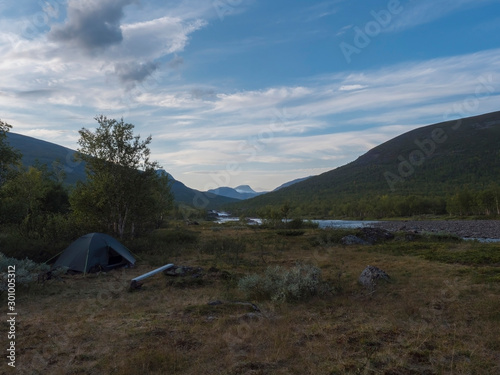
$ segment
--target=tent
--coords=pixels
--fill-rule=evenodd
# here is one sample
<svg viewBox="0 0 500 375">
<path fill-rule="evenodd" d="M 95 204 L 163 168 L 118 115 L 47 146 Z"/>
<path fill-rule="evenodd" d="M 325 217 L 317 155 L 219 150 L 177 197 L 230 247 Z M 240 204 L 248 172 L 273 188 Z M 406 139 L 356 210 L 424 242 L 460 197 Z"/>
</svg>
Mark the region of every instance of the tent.
<svg viewBox="0 0 500 375">
<path fill-rule="evenodd" d="M 129 250 L 118 241 L 109 235 L 100 233 L 90 233 L 79 238 L 65 249 L 54 264 L 53 269 L 61 266 L 67 267 L 71 270 L 85 273 L 97 270 L 108 270 L 122 266 L 135 264 L 135 260 Z"/>
</svg>

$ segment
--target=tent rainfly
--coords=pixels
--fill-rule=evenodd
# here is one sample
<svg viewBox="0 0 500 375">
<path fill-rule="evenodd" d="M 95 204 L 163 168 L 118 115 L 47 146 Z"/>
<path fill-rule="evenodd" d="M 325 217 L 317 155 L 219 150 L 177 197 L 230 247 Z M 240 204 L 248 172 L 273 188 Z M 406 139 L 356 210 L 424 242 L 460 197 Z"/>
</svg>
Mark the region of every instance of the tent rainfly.
<svg viewBox="0 0 500 375">
<path fill-rule="evenodd" d="M 67 267 L 71 270 L 85 273 L 97 270 L 108 270 L 122 266 L 135 264 L 135 259 L 127 248 L 114 238 L 108 235 L 100 233 L 90 233 L 79 238 L 66 248 L 54 264 L 52 268 L 63 267 Z"/>
</svg>

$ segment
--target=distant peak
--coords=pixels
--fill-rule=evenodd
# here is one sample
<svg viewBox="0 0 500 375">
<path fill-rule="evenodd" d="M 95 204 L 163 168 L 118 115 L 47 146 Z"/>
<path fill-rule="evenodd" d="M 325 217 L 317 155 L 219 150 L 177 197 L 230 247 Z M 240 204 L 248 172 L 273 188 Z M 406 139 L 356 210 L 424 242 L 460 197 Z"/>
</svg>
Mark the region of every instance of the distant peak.
<svg viewBox="0 0 500 375">
<path fill-rule="evenodd" d="M 236 191 L 240 193 L 257 193 L 248 185 L 240 185 L 235 188 Z"/>
</svg>

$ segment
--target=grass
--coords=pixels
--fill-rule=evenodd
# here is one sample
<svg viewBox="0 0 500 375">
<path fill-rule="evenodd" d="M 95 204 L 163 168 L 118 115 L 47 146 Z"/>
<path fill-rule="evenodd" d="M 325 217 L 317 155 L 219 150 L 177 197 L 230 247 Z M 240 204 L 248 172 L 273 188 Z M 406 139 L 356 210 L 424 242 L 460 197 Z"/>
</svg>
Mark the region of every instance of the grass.
<svg viewBox="0 0 500 375">
<path fill-rule="evenodd" d="M 498 244 L 479 244 L 442 239 L 422 238 L 409 242 L 399 239 L 378 245 L 345 247 L 338 243 L 339 232 L 307 229 L 299 236 L 284 236 L 271 229 L 219 227 L 215 231 L 212 224 L 202 224 L 181 235 L 173 234 L 174 228 L 156 234 L 151 243 L 139 249 L 141 260 L 136 268 L 116 270 L 105 274 L 63 276 L 62 280 L 49 280 L 17 291 L 18 325 L 16 343 L 18 372 L 30 374 L 378 374 L 496 374 L 500 372 L 500 318 Z M 245 301 L 245 295 L 238 287 L 238 280 L 246 275 L 263 273 L 269 266 L 292 267 L 299 262 L 321 268 L 323 280 L 339 287 L 334 293 L 300 302 L 249 301 L 257 304 L 260 314 L 247 304 L 232 304 L 227 301 Z M 167 263 L 205 268 L 204 282 L 191 283 L 159 274 L 147 279 L 140 290 L 128 291 L 131 278 Z M 380 285 L 374 293 L 365 290 L 356 280 L 367 264 L 379 266 L 391 276 L 392 282 Z M 207 303 L 216 300 L 223 301 L 218 306 Z M 8 328 L 5 321 L 0 328 L 6 333 Z M 6 295 L 2 294 L 2 303 L 6 306 Z M 138 250 L 132 243 L 127 245 L 134 251 Z"/>
</svg>

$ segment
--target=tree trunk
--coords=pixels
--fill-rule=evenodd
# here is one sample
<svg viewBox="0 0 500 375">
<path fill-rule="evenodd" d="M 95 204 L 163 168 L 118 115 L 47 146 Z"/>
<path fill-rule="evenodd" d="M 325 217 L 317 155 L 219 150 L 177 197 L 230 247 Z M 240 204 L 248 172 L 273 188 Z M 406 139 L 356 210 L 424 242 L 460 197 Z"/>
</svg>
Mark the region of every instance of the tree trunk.
<svg viewBox="0 0 500 375">
<path fill-rule="evenodd" d="M 119 236 L 121 240 L 123 239 L 128 212 L 128 207 L 126 207 L 125 210 L 125 212 L 122 219 L 121 214 L 119 217 Z"/>
</svg>

